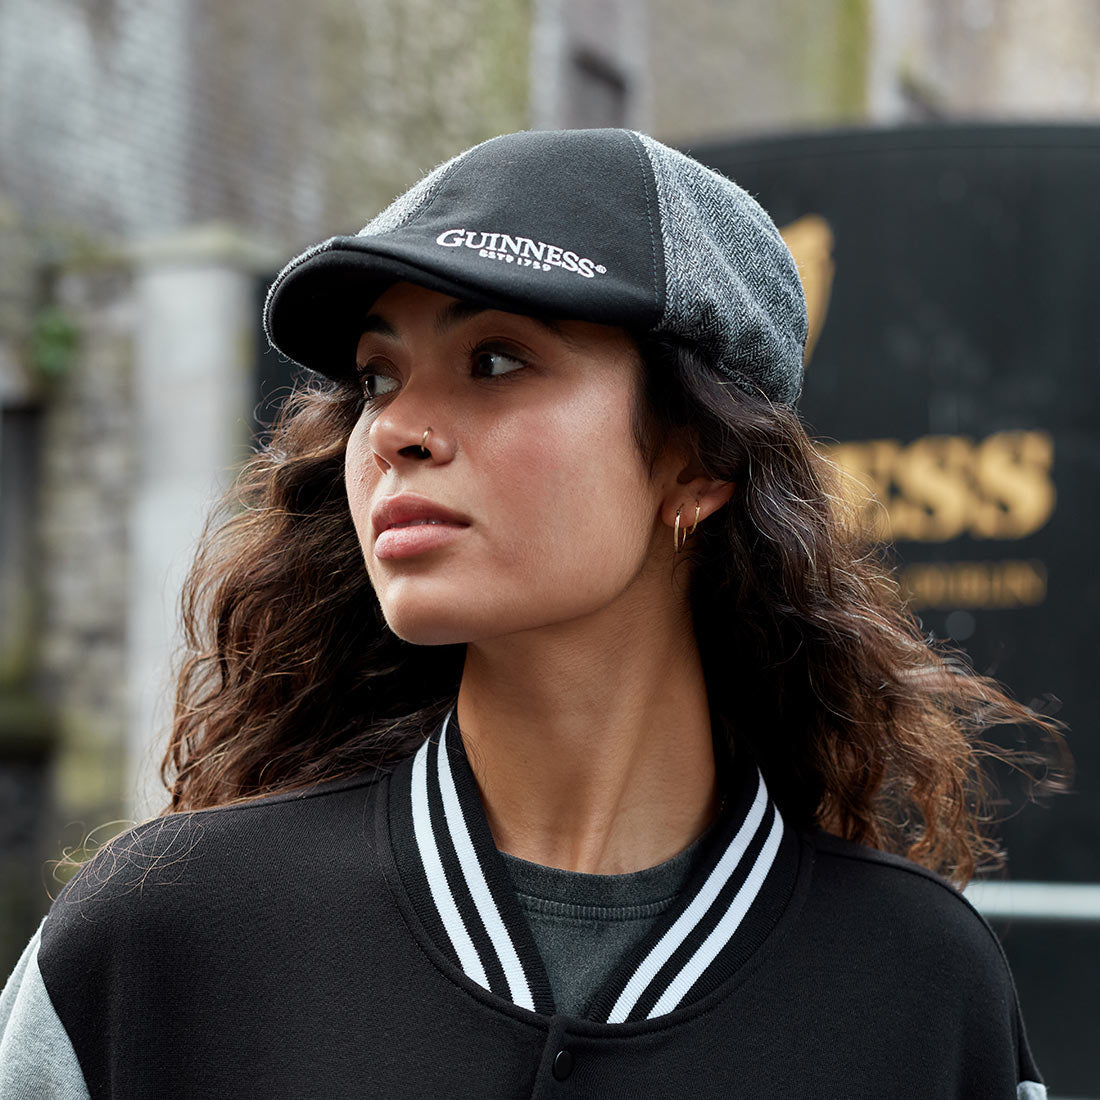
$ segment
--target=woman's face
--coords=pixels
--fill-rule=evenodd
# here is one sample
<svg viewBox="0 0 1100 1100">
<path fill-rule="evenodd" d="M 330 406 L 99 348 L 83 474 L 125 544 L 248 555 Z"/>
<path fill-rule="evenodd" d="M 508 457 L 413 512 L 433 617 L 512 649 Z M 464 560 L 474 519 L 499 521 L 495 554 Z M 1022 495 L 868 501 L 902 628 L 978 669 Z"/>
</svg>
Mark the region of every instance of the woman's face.
<svg viewBox="0 0 1100 1100">
<path fill-rule="evenodd" d="M 417 644 L 476 642 L 582 618 L 620 601 L 643 598 L 661 575 L 668 590 L 668 569 L 653 569 L 656 559 L 670 557 L 668 530 L 660 518 L 662 500 L 676 488 L 672 461 L 663 455 L 651 475 L 637 448 L 630 424 L 642 368 L 631 340 L 623 330 L 579 321 L 552 322 L 474 306 L 404 282 L 389 289 L 373 306 L 356 354 L 366 403 L 346 449 L 346 481 L 350 508 L 371 580 L 391 630 Z"/>
</svg>

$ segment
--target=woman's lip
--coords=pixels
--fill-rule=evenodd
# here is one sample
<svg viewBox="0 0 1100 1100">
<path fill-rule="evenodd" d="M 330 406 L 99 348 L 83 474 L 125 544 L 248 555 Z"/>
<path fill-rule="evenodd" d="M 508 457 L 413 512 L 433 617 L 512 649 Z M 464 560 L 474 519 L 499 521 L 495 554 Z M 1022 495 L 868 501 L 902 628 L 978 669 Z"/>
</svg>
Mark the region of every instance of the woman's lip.
<svg viewBox="0 0 1100 1100">
<path fill-rule="evenodd" d="M 395 527 L 422 520 L 434 521 L 446 525 L 468 526 L 467 521 L 465 517 L 448 509 L 432 500 L 414 493 L 403 492 L 380 500 L 373 510 L 371 518 L 373 528 L 378 536 Z"/>
<path fill-rule="evenodd" d="M 412 557 L 447 545 L 463 534 L 467 527 L 459 523 L 433 522 L 408 526 L 389 527 L 377 536 L 374 546 L 374 556 L 381 560 L 395 560 Z"/>
</svg>

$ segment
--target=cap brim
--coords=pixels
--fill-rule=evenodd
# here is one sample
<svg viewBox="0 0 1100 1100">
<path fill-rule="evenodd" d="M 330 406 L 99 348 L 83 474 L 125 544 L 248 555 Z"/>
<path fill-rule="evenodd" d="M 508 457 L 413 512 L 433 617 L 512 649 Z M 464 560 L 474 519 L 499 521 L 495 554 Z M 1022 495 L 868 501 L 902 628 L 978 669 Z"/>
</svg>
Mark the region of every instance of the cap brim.
<svg viewBox="0 0 1100 1100">
<path fill-rule="evenodd" d="M 270 341 L 278 351 L 305 367 L 337 380 L 354 377 L 356 347 L 374 301 L 392 284 L 405 281 L 482 306 L 522 312 L 552 312 L 520 297 L 509 297 L 465 281 L 459 281 L 421 265 L 380 251 L 369 237 L 336 238 L 276 279 L 265 306 L 264 327 Z"/>
</svg>

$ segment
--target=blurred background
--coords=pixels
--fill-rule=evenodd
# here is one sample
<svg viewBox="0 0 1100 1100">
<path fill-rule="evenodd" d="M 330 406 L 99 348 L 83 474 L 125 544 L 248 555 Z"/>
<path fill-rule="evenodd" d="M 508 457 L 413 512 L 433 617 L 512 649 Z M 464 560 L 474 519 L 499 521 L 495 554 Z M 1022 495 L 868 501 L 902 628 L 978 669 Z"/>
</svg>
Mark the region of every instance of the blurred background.
<svg viewBox="0 0 1100 1100">
<path fill-rule="evenodd" d="M 1095 0 L 420 0 L 158 0 L 0 0 L 0 972 L 7 973 L 59 887 L 51 861 L 157 811 L 166 800 L 155 775 L 165 741 L 178 591 L 207 508 L 241 461 L 293 372 L 264 347 L 258 314 L 267 283 L 286 259 L 313 240 L 355 230 L 428 169 L 474 142 L 511 129 L 627 125 L 691 152 L 746 185 L 776 217 L 800 263 L 813 323 L 803 414 L 847 471 L 879 537 L 894 544 L 903 585 L 929 634 L 953 641 L 978 668 L 1069 724 L 1078 773 L 1074 793 L 1034 807 L 1003 777 L 1008 873 L 970 890 L 996 927 L 1013 963 L 1036 1054 L 1057 1098 L 1100 1096 L 1100 755 L 1095 744 L 1097 571 L 1100 361 L 1100 4 Z"/>
</svg>

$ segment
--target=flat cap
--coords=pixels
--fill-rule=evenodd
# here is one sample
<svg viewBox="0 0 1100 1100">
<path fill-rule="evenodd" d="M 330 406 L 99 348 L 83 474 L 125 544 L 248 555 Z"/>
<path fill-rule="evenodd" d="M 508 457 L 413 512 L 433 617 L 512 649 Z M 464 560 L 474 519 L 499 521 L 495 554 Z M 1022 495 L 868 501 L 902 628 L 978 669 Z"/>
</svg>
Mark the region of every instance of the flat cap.
<svg viewBox="0 0 1100 1100">
<path fill-rule="evenodd" d="M 396 281 L 407 281 L 478 304 L 511 311 L 615 325 L 638 332 L 672 335 L 700 348 L 726 377 L 747 392 L 762 394 L 778 404 L 795 405 L 801 390 L 807 312 L 796 266 L 772 219 L 746 191 L 719 173 L 641 133 L 618 129 L 513 132 L 476 145 L 433 170 L 353 236 L 336 236 L 310 248 L 287 264 L 270 287 L 264 311 L 265 330 L 273 347 L 300 364 L 334 378 L 350 377 L 363 321 L 376 297 Z"/>
</svg>

